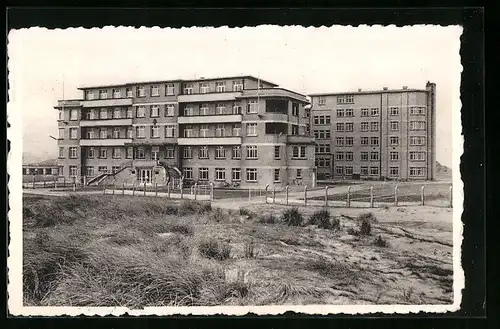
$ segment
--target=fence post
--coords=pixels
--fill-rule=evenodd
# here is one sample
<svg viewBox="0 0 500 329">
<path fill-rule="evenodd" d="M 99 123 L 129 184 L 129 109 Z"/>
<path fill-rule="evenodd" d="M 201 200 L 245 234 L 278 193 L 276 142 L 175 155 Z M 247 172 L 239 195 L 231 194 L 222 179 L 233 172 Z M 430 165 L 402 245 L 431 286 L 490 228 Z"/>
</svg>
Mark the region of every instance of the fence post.
<svg viewBox="0 0 500 329">
<path fill-rule="evenodd" d="M 63 177 L 63 186 L 65 189 L 66 185 L 66 177 Z"/>
<path fill-rule="evenodd" d="M 167 184 L 167 197 L 170 198 L 171 194 L 171 183 L 173 182 L 169 181 Z"/>
<path fill-rule="evenodd" d="M 347 208 L 350 208 L 350 196 L 351 186 L 348 186 L 347 191 Z"/>
<path fill-rule="evenodd" d="M 104 183 L 103 186 L 103 194 L 106 194 L 106 187 Z"/>
<path fill-rule="evenodd" d="M 135 196 L 135 181 L 133 182 L 132 191 L 132 195 Z"/>
<path fill-rule="evenodd" d="M 86 186 L 86 176 L 83 176 L 83 186 Z"/>
<path fill-rule="evenodd" d="M 155 184 L 155 197 L 158 197 L 158 187 L 156 181 Z"/>
<path fill-rule="evenodd" d="M 73 192 L 76 192 L 76 182 L 74 182 L 73 185 Z"/>
<path fill-rule="evenodd" d="M 250 201 L 251 198 L 251 188 L 249 188 L 248 191 L 248 197 Z"/>
<path fill-rule="evenodd" d="M 54 178 L 54 188 L 57 188 L 57 178 L 58 177 Z"/>
<path fill-rule="evenodd" d="M 35 189 L 35 175 L 33 175 L 33 189 Z"/>
<path fill-rule="evenodd" d="M 273 197 L 272 195 L 273 199 L 273 205 L 275 202 L 275 198 L 276 188 L 274 184 L 273 187 Z"/>
<path fill-rule="evenodd" d="M 210 200 L 213 201 L 214 199 L 214 186 L 213 182 L 210 182 Z"/>
<path fill-rule="evenodd" d="M 325 207 L 328 207 L 328 188 L 330 187 L 326 186 L 325 187 Z"/>
<path fill-rule="evenodd" d="M 398 205 L 398 196 L 397 192 L 398 190 L 398 186 L 395 186 L 394 194 L 395 200 L 394 198 L 395 207 L 399 206 Z"/>
<path fill-rule="evenodd" d="M 370 189 L 370 208 L 373 208 L 373 186 L 371 186 Z"/>
<path fill-rule="evenodd" d="M 268 197 L 267 199 L 268 192 L 267 194 L 269 186 L 268 183 L 265 187 L 265 201 L 266 205 L 268 202 Z"/>
<path fill-rule="evenodd" d="M 305 185 L 304 188 L 304 206 L 307 206 L 307 185 Z"/>
<path fill-rule="evenodd" d="M 46 182 L 47 181 L 43 180 L 43 185 L 44 189 L 46 186 Z"/>
<path fill-rule="evenodd" d="M 112 185 L 112 195 L 116 194 L 115 193 L 115 185 L 113 180 Z"/>
<path fill-rule="evenodd" d="M 146 196 L 146 181 L 144 181 L 144 190 L 143 195 Z"/>
<path fill-rule="evenodd" d="M 453 206 L 452 202 L 453 200 L 453 196 L 452 194 L 453 190 L 453 186 L 450 186 L 449 191 L 449 207 L 452 208 Z"/>
<path fill-rule="evenodd" d="M 198 199 L 197 198 L 197 183 L 195 183 L 194 186 L 194 200 Z"/>
<path fill-rule="evenodd" d="M 181 180 L 179 185 L 180 187 L 180 198 L 183 199 L 183 181 Z"/>
<path fill-rule="evenodd" d="M 424 192 L 425 186 L 422 186 L 421 189 L 421 205 L 423 206 L 425 205 L 424 196 Z"/>
<path fill-rule="evenodd" d="M 288 205 L 289 188 L 289 185 L 286 185 L 285 189 L 286 193 L 286 197 L 285 204 Z"/>
<path fill-rule="evenodd" d="M 126 194 L 125 193 L 125 183 L 123 180 L 122 185 L 122 195 Z"/>
</svg>

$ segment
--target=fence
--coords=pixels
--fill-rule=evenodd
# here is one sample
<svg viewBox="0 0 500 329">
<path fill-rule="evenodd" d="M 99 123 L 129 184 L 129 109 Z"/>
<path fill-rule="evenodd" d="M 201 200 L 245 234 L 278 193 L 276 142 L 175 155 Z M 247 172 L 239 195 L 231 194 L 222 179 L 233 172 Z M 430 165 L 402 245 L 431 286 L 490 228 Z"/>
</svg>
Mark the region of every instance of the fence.
<svg viewBox="0 0 500 329">
<path fill-rule="evenodd" d="M 27 177 L 23 177 L 22 187 L 26 189 L 49 188 L 74 188 L 72 187 L 78 188 L 82 185 L 77 178 L 68 179 L 64 177 L 45 177 L 41 178 L 40 176 L 34 176 L 29 178 Z"/>
<path fill-rule="evenodd" d="M 334 190 L 327 186 L 321 189 L 309 189 L 306 185 L 301 192 L 291 192 L 288 185 L 285 187 L 285 191 L 281 192 L 267 186 L 265 192 L 265 202 L 269 204 L 278 204 L 302 206 L 313 206 L 367 208 L 414 205 L 444 207 L 452 207 L 453 203 L 453 193 L 452 186 L 448 184 L 439 184 L 419 185 L 413 183 L 404 185 L 386 185 L 374 187 L 356 186 L 355 190 L 350 186 L 346 186 L 345 191 L 341 192 L 337 189 L 333 194 L 329 191 Z"/>
</svg>

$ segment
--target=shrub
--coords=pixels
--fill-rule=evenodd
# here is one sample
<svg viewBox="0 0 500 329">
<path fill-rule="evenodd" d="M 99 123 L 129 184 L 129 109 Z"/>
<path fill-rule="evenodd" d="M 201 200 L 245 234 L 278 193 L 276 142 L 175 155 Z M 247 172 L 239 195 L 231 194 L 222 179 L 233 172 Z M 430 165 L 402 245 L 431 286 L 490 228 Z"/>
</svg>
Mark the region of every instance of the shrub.
<svg viewBox="0 0 500 329">
<path fill-rule="evenodd" d="M 259 223 L 268 224 L 273 224 L 277 223 L 278 219 L 272 214 L 268 214 L 260 216 L 259 217 Z"/>
<path fill-rule="evenodd" d="M 207 240 L 200 242 L 198 249 L 201 255 L 207 258 L 211 259 L 224 260 L 230 258 L 231 248 L 230 244 L 224 242 L 220 242 L 212 238 Z"/>
<path fill-rule="evenodd" d="M 370 235 L 371 233 L 371 224 L 369 220 L 367 219 L 363 219 L 360 224 L 360 227 L 359 234 L 364 235 Z"/>
<path fill-rule="evenodd" d="M 358 231 L 355 229 L 351 227 L 349 228 L 348 228 L 346 232 L 350 235 L 356 236 L 359 235 L 359 231 Z"/>
<path fill-rule="evenodd" d="M 284 222 L 288 225 L 291 226 L 299 226 L 301 225 L 303 221 L 303 217 L 296 207 L 292 207 L 294 208 L 288 209 L 284 212 L 282 217 Z"/>
<path fill-rule="evenodd" d="M 357 217 L 358 221 L 368 220 L 366 221 L 376 222 L 377 220 L 373 213 L 369 212 L 370 213 L 363 213 L 357 216 L 359 217 Z"/>
<path fill-rule="evenodd" d="M 175 224 L 170 227 L 170 232 L 180 233 L 181 234 L 190 236 L 194 234 L 194 227 L 190 226 L 192 225 L 182 224 Z"/>
<path fill-rule="evenodd" d="M 210 220 L 217 222 L 222 222 L 227 220 L 229 216 L 229 215 L 219 208 L 214 208 L 209 216 Z"/>
<path fill-rule="evenodd" d="M 245 243 L 244 256 L 246 258 L 254 258 L 255 256 L 254 243 L 253 239 L 249 242 Z"/>
<path fill-rule="evenodd" d="M 315 212 L 312 214 L 309 220 L 310 223 L 324 229 L 336 230 L 340 229 L 340 222 L 339 218 L 335 218 L 331 219 L 329 211 L 327 209 L 323 209 Z"/>
<path fill-rule="evenodd" d="M 247 217 L 252 218 L 253 214 L 251 211 L 245 208 L 241 207 L 240 209 L 239 207 L 239 214 L 242 216 L 249 216 Z"/>
<path fill-rule="evenodd" d="M 389 244 L 386 239 L 379 235 L 375 238 L 374 243 L 375 245 L 379 247 L 388 247 L 389 245 Z"/>
</svg>

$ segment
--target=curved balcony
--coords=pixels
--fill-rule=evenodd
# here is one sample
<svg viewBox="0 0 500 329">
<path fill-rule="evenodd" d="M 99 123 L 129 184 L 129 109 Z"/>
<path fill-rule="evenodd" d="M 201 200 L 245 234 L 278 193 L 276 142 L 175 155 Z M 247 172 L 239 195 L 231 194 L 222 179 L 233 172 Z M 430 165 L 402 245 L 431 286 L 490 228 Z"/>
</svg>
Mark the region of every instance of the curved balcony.
<svg viewBox="0 0 500 329">
<path fill-rule="evenodd" d="M 84 107 L 99 107 L 120 106 L 129 106 L 133 104 L 133 102 L 132 98 L 124 98 L 120 99 L 101 99 L 91 100 L 81 101 L 81 105 Z"/>
<path fill-rule="evenodd" d="M 217 123 L 225 123 L 242 122 L 242 114 L 235 114 L 233 115 L 210 115 L 188 116 L 182 116 L 178 117 L 178 124 L 194 124 Z"/>
<path fill-rule="evenodd" d="M 222 92 L 220 93 L 212 93 L 196 94 L 192 94 L 178 95 L 177 99 L 179 103 L 190 103 L 200 102 L 223 101 L 233 101 L 237 99 L 237 97 L 241 96 L 243 92 Z"/>
<path fill-rule="evenodd" d="M 263 120 L 272 122 L 273 121 L 280 122 L 284 122 L 288 123 L 289 122 L 288 115 L 284 113 L 274 112 L 264 112 L 266 113 L 262 114 L 262 118 Z"/>
<path fill-rule="evenodd" d="M 246 98 L 267 97 L 281 97 L 292 98 L 302 102 L 309 103 L 305 95 L 300 94 L 281 88 L 267 88 L 263 89 L 249 89 L 243 90 L 242 96 L 238 98 Z"/>
</svg>

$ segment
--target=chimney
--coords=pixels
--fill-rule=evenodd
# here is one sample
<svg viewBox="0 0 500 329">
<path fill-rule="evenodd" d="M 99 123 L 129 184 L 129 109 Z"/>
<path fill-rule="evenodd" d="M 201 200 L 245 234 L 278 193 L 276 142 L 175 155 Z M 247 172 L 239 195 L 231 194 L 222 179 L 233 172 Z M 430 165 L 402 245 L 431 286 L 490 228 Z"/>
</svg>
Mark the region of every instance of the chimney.
<svg viewBox="0 0 500 329">
<path fill-rule="evenodd" d="M 402 89 L 404 90 L 408 89 L 408 86 L 403 86 Z"/>
<path fill-rule="evenodd" d="M 388 90 L 388 87 L 384 86 L 383 89 L 384 90 Z"/>
</svg>

